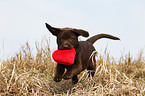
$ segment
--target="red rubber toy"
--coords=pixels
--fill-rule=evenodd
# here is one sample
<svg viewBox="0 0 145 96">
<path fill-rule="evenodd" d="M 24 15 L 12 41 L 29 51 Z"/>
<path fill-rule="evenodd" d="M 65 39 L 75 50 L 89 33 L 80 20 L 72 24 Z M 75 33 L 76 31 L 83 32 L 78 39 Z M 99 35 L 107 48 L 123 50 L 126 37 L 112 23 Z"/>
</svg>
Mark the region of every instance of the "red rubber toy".
<svg viewBox="0 0 145 96">
<path fill-rule="evenodd" d="M 67 65 L 72 65 L 73 64 L 75 59 L 76 51 L 73 47 L 72 49 L 66 50 L 57 50 L 53 52 L 52 56 L 54 60 L 55 61 L 60 64 Z"/>
</svg>

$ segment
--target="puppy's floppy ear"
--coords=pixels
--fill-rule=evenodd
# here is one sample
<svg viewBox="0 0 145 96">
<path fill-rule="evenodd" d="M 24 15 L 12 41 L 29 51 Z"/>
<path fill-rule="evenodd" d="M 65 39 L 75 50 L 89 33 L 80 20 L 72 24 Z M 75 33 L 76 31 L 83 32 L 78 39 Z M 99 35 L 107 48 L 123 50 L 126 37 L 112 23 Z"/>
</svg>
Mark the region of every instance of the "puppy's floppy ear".
<svg viewBox="0 0 145 96">
<path fill-rule="evenodd" d="M 45 24 L 47 28 L 53 35 L 57 36 L 59 34 L 60 30 L 59 28 L 55 28 L 50 26 L 49 24 L 45 23 Z"/>
<path fill-rule="evenodd" d="M 84 37 L 88 37 L 89 35 L 89 33 L 87 31 L 79 29 L 75 29 L 71 30 L 78 36 L 80 36 L 80 35 Z"/>
</svg>

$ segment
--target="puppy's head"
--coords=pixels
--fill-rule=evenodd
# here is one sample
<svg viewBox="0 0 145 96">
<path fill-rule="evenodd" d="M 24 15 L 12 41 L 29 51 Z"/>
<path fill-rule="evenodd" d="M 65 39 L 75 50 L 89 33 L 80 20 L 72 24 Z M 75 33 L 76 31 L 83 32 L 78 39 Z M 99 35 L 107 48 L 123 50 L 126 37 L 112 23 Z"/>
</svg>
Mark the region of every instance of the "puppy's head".
<svg viewBox="0 0 145 96">
<path fill-rule="evenodd" d="M 50 26 L 49 24 L 45 23 L 47 28 L 53 35 L 57 37 L 57 42 L 59 51 L 60 50 L 65 50 L 75 48 L 78 46 L 78 36 L 80 36 L 80 35 L 84 37 L 88 37 L 89 35 L 90 34 L 86 31 L 80 29 L 66 28 L 55 28 Z"/>
</svg>

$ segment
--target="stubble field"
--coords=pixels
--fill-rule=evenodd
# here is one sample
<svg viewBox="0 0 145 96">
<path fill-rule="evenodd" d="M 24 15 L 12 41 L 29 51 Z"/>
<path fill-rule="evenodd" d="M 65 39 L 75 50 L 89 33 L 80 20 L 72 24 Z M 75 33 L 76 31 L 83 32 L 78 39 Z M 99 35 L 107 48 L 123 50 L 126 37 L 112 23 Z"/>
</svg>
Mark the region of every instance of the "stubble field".
<svg viewBox="0 0 145 96">
<path fill-rule="evenodd" d="M 96 72 L 93 78 L 91 78 L 87 77 L 87 72 L 86 70 L 82 72 L 79 76 L 79 81 L 76 85 L 72 85 L 71 80 L 62 80 L 61 82 L 57 83 L 53 81 L 55 70 L 56 63 L 51 59 L 51 53 L 47 39 L 43 39 L 41 43 L 40 44 L 36 43 L 36 47 L 37 53 L 33 54 L 28 42 L 12 57 L 10 59 L 6 60 L 0 62 L 0 95 L 5 96 L 14 95 L 34 96 L 32 95 L 39 96 L 57 96 L 55 95 L 64 96 L 77 96 L 81 95 L 86 96 L 131 96 L 135 95 L 140 96 L 145 96 L 145 58 L 142 56 L 144 52 L 140 52 L 137 58 L 133 58 L 128 54 L 123 56 L 117 61 L 106 52 L 105 51 L 103 56 L 99 55 L 99 54 L 96 56 L 97 62 Z"/>
</svg>

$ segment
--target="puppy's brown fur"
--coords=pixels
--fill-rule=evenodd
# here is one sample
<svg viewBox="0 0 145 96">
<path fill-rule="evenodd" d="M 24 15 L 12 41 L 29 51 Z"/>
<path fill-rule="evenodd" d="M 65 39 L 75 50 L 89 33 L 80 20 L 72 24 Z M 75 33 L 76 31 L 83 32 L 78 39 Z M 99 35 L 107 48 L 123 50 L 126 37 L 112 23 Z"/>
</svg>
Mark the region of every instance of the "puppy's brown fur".
<svg viewBox="0 0 145 96">
<path fill-rule="evenodd" d="M 90 57 L 92 56 L 91 55 L 95 50 L 94 46 L 93 48 L 93 43 L 97 40 L 101 38 L 107 38 L 115 40 L 121 40 L 117 37 L 111 36 L 112 35 L 102 34 L 96 35 L 92 37 L 85 41 L 78 41 L 78 36 L 88 37 L 89 35 L 90 34 L 86 31 L 80 29 L 66 28 L 56 28 L 52 27 L 48 24 L 46 22 L 46 26 L 49 31 L 55 36 L 57 37 L 58 50 L 65 50 L 75 48 L 76 52 L 75 60 L 73 65 L 66 65 L 60 64 L 58 63 L 56 67 L 56 71 L 54 79 L 54 81 L 59 82 L 63 79 L 62 78 L 67 80 L 72 78 L 73 85 L 74 83 L 75 85 L 78 81 L 78 79 L 77 75 L 82 71 L 86 69 L 89 70 L 89 76 L 92 76 L 93 78 L 96 69 L 95 58 L 95 56 Z M 64 73 L 66 68 L 66 73 Z"/>
</svg>

